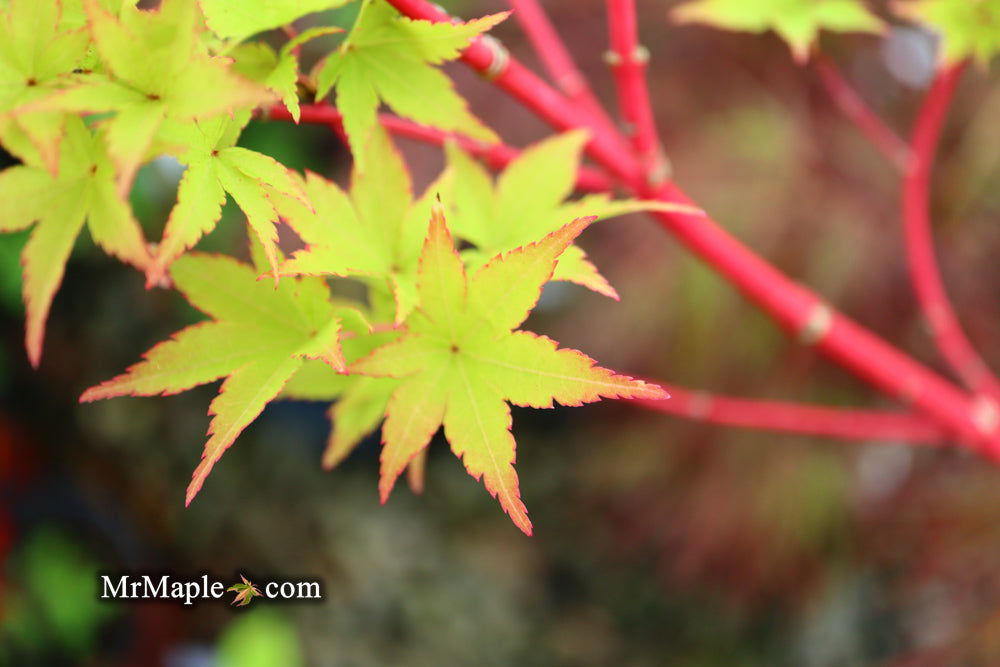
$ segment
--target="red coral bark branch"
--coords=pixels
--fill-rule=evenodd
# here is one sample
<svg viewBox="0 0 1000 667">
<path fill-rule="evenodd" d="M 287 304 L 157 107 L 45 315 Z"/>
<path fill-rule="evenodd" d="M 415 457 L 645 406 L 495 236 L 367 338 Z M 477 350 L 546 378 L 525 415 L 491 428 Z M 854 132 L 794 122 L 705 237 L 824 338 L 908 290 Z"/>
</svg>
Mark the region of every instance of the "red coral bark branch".
<svg viewBox="0 0 1000 667">
<path fill-rule="evenodd" d="M 649 51 L 638 42 L 637 19 L 634 0 L 606 0 L 611 50 L 606 55 L 612 69 L 617 90 L 621 116 L 626 124 L 626 132 L 629 136 L 645 172 L 647 181 L 653 184 L 663 183 L 669 176 L 669 166 L 663 153 L 655 122 L 646 81 L 646 71 L 649 58 Z"/>
<path fill-rule="evenodd" d="M 886 124 L 882 120 L 863 99 L 829 58 L 821 54 L 815 57 L 814 65 L 822 84 L 833 101 L 844 115 L 854 123 L 857 127 L 884 156 L 904 174 L 909 168 L 912 157 L 911 149 L 902 138 Z"/>
<path fill-rule="evenodd" d="M 592 91 L 587 80 L 576 66 L 565 44 L 558 35 L 540 3 L 536 0 L 508 0 L 509 5 L 514 9 L 514 16 L 518 21 L 545 69 L 555 84 L 573 103 L 581 106 L 608 129 L 613 129 L 614 125 Z"/>
<path fill-rule="evenodd" d="M 710 218 L 679 213 L 656 213 L 659 222 L 804 343 L 814 344 L 822 353 L 892 397 L 908 401 L 947 430 L 959 443 L 1000 459 L 1000 442 L 996 420 L 980 420 L 981 406 L 974 398 L 824 303 L 820 298 L 794 282 L 743 245 Z M 559 130 L 585 126 L 593 134 L 587 150 L 591 156 L 640 196 L 688 204 L 692 203 L 673 183 L 657 187 L 648 184 L 642 165 L 620 138 L 602 131 L 599 124 L 515 60 L 492 38 L 476 38 L 463 53 L 463 60 Z M 388 0 L 400 11 L 411 18 L 447 22 L 450 16 L 426 0 Z"/>
<path fill-rule="evenodd" d="M 502 143 L 489 144 L 458 134 L 423 125 L 389 114 L 379 114 L 380 123 L 392 134 L 429 144 L 440 146 L 453 139 L 465 150 L 483 160 L 486 165 L 495 170 L 503 169 L 520 155 L 520 150 Z M 342 114 L 335 108 L 325 103 L 301 105 L 301 122 L 330 125 L 342 137 Z M 576 189 L 587 192 L 607 192 L 613 188 L 613 182 L 602 170 L 584 166 L 578 171 Z M 263 111 L 260 117 L 266 120 L 293 120 L 290 112 L 283 106 L 275 105 Z"/>
<path fill-rule="evenodd" d="M 943 445 L 947 440 L 947 433 L 936 424 L 922 416 L 909 413 L 829 407 L 778 401 L 755 400 L 717 395 L 684 388 L 650 379 L 671 394 L 670 400 L 651 401 L 640 399 L 633 400 L 652 410 L 699 421 L 758 430 L 775 431 L 848 440 L 896 442 L 931 445 Z"/>
<path fill-rule="evenodd" d="M 1000 400 L 1000 384 L 965 335 L 945 290 L 935 256 L 929 210 L 930 178 L 943 123 L 964 67 L 959 65 L 941 71 L 928 91 L 916 121 L 912 135 L 913 160 L 904 177 L 902 201 L 906 246 L 911 278 L 926 321 L 938 350 L 956 374 L 971 390 L 985 393 L 994 400 Z"/>
</svg>

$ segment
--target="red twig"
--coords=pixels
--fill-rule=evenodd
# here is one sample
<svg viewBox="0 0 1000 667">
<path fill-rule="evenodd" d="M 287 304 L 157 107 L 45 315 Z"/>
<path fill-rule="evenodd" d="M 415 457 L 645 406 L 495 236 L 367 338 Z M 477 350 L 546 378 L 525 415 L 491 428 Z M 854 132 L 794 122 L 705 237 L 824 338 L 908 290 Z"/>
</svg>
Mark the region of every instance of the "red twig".
<svg viewBox="0 0 1000 667">
<path fill-rule="evenodd" d="M 439 146 L 450 140 L 454 140 L 466 151 L 481 158 L 490 168 L 498 170 L 503 168 L 520 155 L 520 151 L 503 143 L 488 144 L 457 134 L 418 124 L 390 114 L 380 114 L 379 119 L 382 125 L 390 132 L 396 135 Z M 330 125 L 343 137 L 342 115 L 337 109 L 324 103 L 301 105 L 301 122 Z M 614 188 L 611 180 L 600 170 L 585 166 L 580 168 L 576 185 L 577 190 L 591 192 L 606 192 Z M 261 117 L 265 119 L 286 121 L 292 119 L 291 115 L 284 106 L 276 105 L 262 112 Z"/>
<path fill-rule="evenodd" d="M 944 438 L 941 429 L 915 416 L 859 410 L 842 410 L 769 401 L 757 401 L 719 397 L 658 382 L 671 392 L 672 401 L 637 401 L 643 406 L 662 412 L 729 425 L 852 439 L 893 439 L 919 443 L 937 442 Z M 390 131 L 433 144 L 441 144 L 449 135 L 439 130 L 423 126 L 384 113 L 380 119 Z M 518 155 L 517 150 L 501 144 L 486 146 L 480 142 L 465 139 L 467 149 L 481 155 L 495 168 L 500 168 Z M 336 109 L 324 104 L 302 106 L 302 122 L 339 124 L 342 116 Z M 290 120 L 291 116 L 283 107 L 277 106 L 266 112 L 266 118 L 277 120 Z M 593 178 L 605 178 L 598 172 L 593 172 Z M 594 190 L 600 190 L 601 183 L 595 183 Z"/>
<path fill-rule="evenodd" d="M 533 111 L 542 119 L 560 130 L 580 128 L 588 129 L 592 135 L 586 151 L 611 173 L 625 181 L 632 181 L 641 175 L 641 166 L 634 160 L 629 147 L 617 134 L 607 130 L 584 109 L 571 103 L 543 80 L 514 59 L 499 41 L 488 35 L 474 39 L 462 53 L 461 60 Z M 426 0 L 387 0 L 402 13 L 411 18 L 438 22 L 451 20 L 450 16 L 442 9 Z"/>
<path fill-rule="evenodd" d="M 572 102 L 581 106 L 604 126 L 609 129 L 614 127 L 612 122 L 593 93 L 586 79 L 577 68 L 563 41 L 559 37 L 547 15 L 537 0 L 508 0 L 516 18 L 530 41 L 535 52 L 555 84 Z"/>
<path fill-rule="evenodd" d="M 934 252 L 929 206 L 930 179 L 938 142 L 947 111 L 964 67 L 960 65 L 942 71 L 932 85 L 921 107 L 912 135 L 913 160 L 905 176 L 903 187 L 903 211 L 907 253 L 912 282 L 935 344 L 943 357 L 962 381 L 973 391 L 984 392 L 994 399 L 1000 399 L 1000 385 L 966 337 L 945 291 Z"/>
<path fill-rule="evenodd" d="M 759 430 L 777 431 L 840 439 L 870 441 L 893 441 L 917 444 L 945 444 L 948 435 L 934 423 L 919 415 L 875 410 L 836 408 L 776 401 L 753 400 L 715 395 L 674 386 L 655 380 L 672 395 L 670 400 L 651 401 L 639 399 L 634 401 L 651 410 L 695 420 Z"/>
<path fill-rule="evenodd" d="M 1000 448 L 996 426 L 974 418 L 979 408 L 969 395 L 822 302 L 817 296 L 793 282 L 736 240 L 710 218 L 677 213 L 657 213 L 658 220 L 763 309 L 804 342 L 815 344 L 818 350 L 892 397 L 908 400 L 947 430 L 960 442 L 996 457 Z M 642 168 L 617 137 L 607 135 L 584 113 L 509 56 L 495 40 L 479 38 L 464 51 L 462 59 L 558 129 L 586 127 L 593 133 L 587 152 L 642 197 L 655 197 L 666 202 L 691 203 L 679 189 L 669 183 L 657 189 L 647 184 Z M 389 0 L 399 11 L 412 18 L 437 21 L 450 20 L 447 14 L 425 0 Z"/>
<path fill-rule="evenodd" d="M 638 31 L 634 0 L 606 0 L 611 50 L 606 54 L 613 72 L 618 95 L 620 111 L 635 150 L 646 173 L 646 180 L 653 185 L 661 183 L 669 179 L 669 167 L 661 147 L 650 102 L 646 79 L 646 70 L 649 57 L 649 51 L 638 42 Z"/>
<path fill-rule="evenodd" d="M 865 102 L 829 58 L 821 54 L 816 57 L 814 64 L 824 88 L 842 113 L 858 127 L 878 150 L 903 173 L 908 170 L 912 156 L 910 148 L 897 133 L 885 124 L 882 120 Z"/>
</svg>

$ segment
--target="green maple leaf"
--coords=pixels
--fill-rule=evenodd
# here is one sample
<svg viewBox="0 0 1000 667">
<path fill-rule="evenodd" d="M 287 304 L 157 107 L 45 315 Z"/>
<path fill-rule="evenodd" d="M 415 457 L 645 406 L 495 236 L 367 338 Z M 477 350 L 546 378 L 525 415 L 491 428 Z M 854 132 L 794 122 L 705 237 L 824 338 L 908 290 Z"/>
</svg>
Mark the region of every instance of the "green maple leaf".
<svg viewBox="0 0 1000 667">
<path fill-rule="evenodd" d="M 306 249 L 295 253 L 280 269 L 281 274 L 352 276 L 369 276 L 371 285 L 377 290 L 392 292 L 395 302 L 395 323 L 403 323 L 416 301 L 416 275 L 419 255 L 435 195 L 448 188 L 448 174 L 444 174 L 428 187 L 422 197 L 414 201 L 409 172 L 386 132 L 377 125 L 370 133 L 361 153 L 374 168 L 362 171 L 354 162 L 349 195 L 333 183 L 315 174 L 307 174 L 305 184 L 306 195 L 316 212 L 306 211 L 300 202 L 280 198 L 276 203 L 284 218 L 308 245 Z"/>
<path fill-rule="evenodd" d="M 858 0 L 697 0 L 680 5 L 672 10 L 671 15 L 675 21 L 687 23 L 702 23 L 726 30 L 743 31 L 757 33 L 773 30 L 788 44 L 796 60 L 803 62 L 808 59 L 810 48 L 817 38 L 821 30 L 836 32 L 861 32 L 880 33 L 885 26 Z"/>
<path fill-rule="evenodd" d="M 231 0 L 200 0 L 200 4 L 209 28 L 218 36 L 228 40 L 241 41 L 253 35 L 289 24 L 308 14 L 338 7 L 346 4 L 351 0 L 255 0 L 251 2 L 235 2 Z"/>
<path fill-rule="evenodd" d="M 262 84 L 278 95 L 297 124 L 300 117 L 300 107 L 298 91 L 298 83 L 300 71 L 299 57 L 296 53 L 297 47 L 313 39 L 343 31 L 336 27 L 317 27 L 305 31 L 288 41 L 277 51 L 265 42 L 249 42 L 241 45 L 229 53 L 235 58 L 234 71 Z"/>
<path fill-rule="evenodd" d="M 143 360 L 121 375 L 89 389 L 80 397 L 83 402 L 126 395 L 144 396 L 173 394 L 226 377 L 208 412 L 213 416 L 203 457 L 187 490 L 186 505 L 195 497 L 216 462 L 246 426 L 256 418 L 308 358 L 320 359 L 339 371 L 345 367 L 340 345 L 341 317 L 322 278 L 285 279 L 277 287 L 257 280 L 258 270 L 227 257 L 194 253 L 183 256 L 171 265 L 170 274 L 174 284 L 194 306 L 214 319 L 187 327 L 146 353 Z"/>
<path fill-rule="evenodd" d="M 128 204 L 116 191 L 114 170 L 107 155 L 103 135 L 93 135 L 80 118 L 72 115 L 66 119 L 57 175 L 50 173 L 40 153 L 25 134 L 10 126 L 0 136 L 5 147 L 24 162 L 0 172 L 0 196 L 6 203 L 0 219 L 0 232 L 11 232 L 26 228 L 37 221 L 22 254 L 24 299 L 26 306 L 26 348 L 32 365 L 37 366 L 41 357 L 45 323 L 55 293 L 61 281 L 70 251 L 85 222 L 94 241 L 108 253 L 143 270 L 150 262 L 142 232 Z"/>
<path fill-rule="evenodd" d="M 509 404 L 549 409 L 555 400 L 564 405 L 578 405 L 603 398 L 666 398 L 661 388 L 597 367 L 594 361 L 578 351 L 559 348 L 553 340 L 517 328 L 529 314 L 562 253 L 591 220 L 579 218 L 536 243 L 497 257 L 468 278 L 445 223 L 440 207 L 432 215 L 430 229 L 421 255 L 418 279 L 419 308 L 408 319 L 406 333 L 399 340 L 379 348 L 350 366 L 351 372 L 403 380 L 391 395 L 383 428 L 380 492 L 384 503 L 400 473 L 423 451 L 441 424 L 452 449 L 475 479 L 482 478 L 485 486 L 520 529 L 530 535 L 531 525 L 521 499 L 514 467 L 515 449 Z"/>
<path fill-rule="evenodd" d="M 659 202 L 631 200 L 612 200 L 608 194 L 593 194 L 576 201 L 566 201 L 572 192 L 587 137 L 586 131 L 578 130 L 554 136 L 529 147 L 501 173 L 495 185 L 490 174 L 483 166 L 455 144 L 447 146 L 448 164 L 453 173 L 452 193 L 454 209 L 449 228 L 459 237 L 474 244 L 476 248 L 463 251 L 463 259 L 473 268 L 480 266 L 490 257 L 527 244 L 557 229 L 573 218 L 587 216 L 606 218 L 633 212 L 650 210 L 700 212 L 693 208 Z M 552 279 L 574 282 L 615 299 L 619 296 L 577 245 L 572 245 L 562 254 Z"/>
<path fill-rule="evenodd" d="M 953 64 L 972 57 L 984 65 L 1000 51 L 1000 0 L 918 0 L 913 2 L 895 2 L 893 8 L 900 14 L 927 24 L 942 37 L 941 57 L 946 63 Z"/>
<path fill-rule="evenodd" d="M 433 22 L 404 18 L 384 0 L 364 0 L 356 23 L 345 41 L 321 65 L 317 73 L 317 99 L 324 97 L 332 88 L 336 88 L 336 105 L 343 115 L 343 124 L 359 167 L 364 169 L 363 144 L 368 133 L 376 124 L 376 114 L 380 102 L 384 102 L 399 115 L 446 130 L 455 130 L 485 141 L 496 141 L 497 137 L 470 113 L 465 102 L 454 90 L 448 77 L 433 66 L 458 57 L 461 50 L 474 38 L 506 18 L 507 13 L 495 14 L 464 23 Z"/>
<path fill-rule="evenodd" d="M 309 211 L 311 206 L 295 174 L 270 157 L 235 145 L 243 128 L 249 120 L 249 112 L 243 112 L 233 117 L 223 115 L 203 122 L 189 123 L 166 123 L 161 134 L 161 140 L 187 167 L 178 186 L 177 202 L 171 211 L 158 252 L 148 273 L 148 284 L 158 282 L 169 264 L 216 226 L 228 193 L 245 213 L 249 225 L 262 245 L 274 274 L 278 266 L 277 233 L 275 226 L 279 216 L 273 201 L 279 196 L 292 198 Z"/>
<path fill-rule="evenodd" d="M 249 604 L 253 598 L 261 596 L 260 590 L 242 574 L 241 576 L 242 582 L 233 585 L 226 589 L 229 592 L 237 592 L 231 605 L 240 606 L 245 606 Z"/>
<path fill-rule="evenodd" d="M 45 100 L 39 108 L 83 112 L 117 112 L 106 122 L 110 153 L 119 171 L 120 189 L 127 191 L 136 170 L 145 158 L 155 136 L 165 119 L 186 121 L 211 118 L 222 113 L 254 106 L 269 99 L 269 93 L 261 87 L 231 73 L 228 59 L 209 56 L 198 37 L 202 23 L 195 0 L 164 0 L 156 11 L 142 11 L 126 5 L 117 19 L 96 0 L 84 0 L 89 26 L 102 63 L 110 77 L 97 73 L 81 77 L 78 84 Z"/>
<path fill-rule="evenodd" d="M 0 123 L 13 122 L 31 139 L 46 166 L 54 175 L 57 171 L 58 146 L 63 134 L 64 115 L 59 111 L 24 113 L 17 113 L 20 108 L 49 95 L 67 80 L 69 75 L 85 57 L 90 39 L 89 34 L 83 29 L 67 29 L 62 20 L 61 6 L 57 0 L 13 0 L 0 14 Z"/>
</svg>

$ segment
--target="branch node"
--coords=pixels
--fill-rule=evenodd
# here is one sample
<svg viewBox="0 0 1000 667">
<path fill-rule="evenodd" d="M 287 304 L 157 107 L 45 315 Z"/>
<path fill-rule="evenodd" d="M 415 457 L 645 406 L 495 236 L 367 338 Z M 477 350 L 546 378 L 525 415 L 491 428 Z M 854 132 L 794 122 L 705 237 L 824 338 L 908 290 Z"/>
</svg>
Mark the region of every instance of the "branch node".
<svg viewBox="0 0 1000 667">
<path fill-rule="evenodd" d="M 692 393 L 688 408 L 688 414 L 690 418 L 700 421 L 704 421 L 710 416 L 713 405 L 713 398 L 710 393 L 702 391 L 696 391 Z"/>
<path fill-rule="evenodd" d="M 492 55 L 489 65 L 482 73 L 484 78 L 488 81 L 493 81 L 502 75 L 506 70 L 510 61 L 510 56 L 509 52 L 500 41 L 490 35 L 483 35 L 480 39 L 481 43 L 488 48 Z"/>
<path fill-rule="evenodd" d="M 992 397 L 978 393 L 973 400 L 971 409 L 972 411 L 972 422 L 980 433 L 985 436 L 989 436 L 995 434 L 1000 426 L 1000 408 Z"/>
<path fill-rule="evenodd" d="M 668 157 L 660 146 L 658 146 L 651 166 L 647 171 L 646 181 L 649 185 L 655 187 L 661 186 L 672 178 L 673 172 L 672 164 Z"/>
<path fill-rule="evenodd" d="M 612 50 L 605 51 L 603 55 L 603 59 L 606 64 L 612 67 L 619 67 L 627 63 L 637 65 L 644 65 L 648 63 L 650 59 L 650 53 L 647 47 L 638 43 L 631 53 L 625 59 L 619 52 Z"/>
<path fill-rule="evenodd" d="M 812 308 L 806 321 L 797 333 L 797 338 L 801 344 L 809 346 L 818 344 L 826 335 L 830 331 L 833 321 L 833 311 L 826 303 L 818 302 Z"/>
<path fill-rule="evenodd" d="M 556 85 L 565 93 L 571 97 L 579 95 L 587 89 L 586 81 L 577 71 L 570 71 L 557 78 L 555 81 Z"/>
</svg>

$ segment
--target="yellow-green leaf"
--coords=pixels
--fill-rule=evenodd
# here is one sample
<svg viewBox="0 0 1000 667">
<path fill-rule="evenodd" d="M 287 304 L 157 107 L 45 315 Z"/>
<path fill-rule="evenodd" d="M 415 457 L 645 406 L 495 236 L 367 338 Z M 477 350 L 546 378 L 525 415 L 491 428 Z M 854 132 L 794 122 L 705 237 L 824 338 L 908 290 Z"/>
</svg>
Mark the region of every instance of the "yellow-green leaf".
<svg viewBox="0 0 1000 667">
<path fill-rule="evenodd" d="M 942 37 L 941 56 L 946 63 L 953 64 L 966 59 L 974 59 L 984 65 L 1000 51 L 1000 0 L 914 0 L 894 2 L 893 7 L 899 14 L 924 23 Z"/>
<path fill-rule="evenodd" d="M 882 22 L 868 10 L 860 0 L 695 0 L 678 6 L 672 10 L 671 15 L 674 20 L 683 23 L 702 23 L 726 30 L 760 33 L 773 29 L 788 45 L 797 61 L 802 62 L 808 59 L 810 49 L 821 31 L 880 33 L 884 28 Z"/>
<path fill-rule="evenodd" d="M 515 449 L 508 402 L 549 408 L 554 400 L 569 406 L 610 397 L 665 398 L 662 389 L 595 366 L 592 359 L 574 350 L 560 350 L 553 341 L 522 331 L 513 331 L 524 320 L 553 271 L 559 257 L 590 221 L 576 220 L 535 243 L 494 258 L 469 279 L 456 251 L 439 206 L 432 214 L 429 232 L 421 255 L 418 279 L 419 306 L 407 322 L 407 331 L 400 339 L 381 347 L 351 365 L 351 371 L 375 377 L 397 378 L 400 382 L 389 399 L 383 431 L 380 490 L 384 503 L 400 473 L 417 458 L 442 424 L 451 447 L 473 477 L 480 480 L 520 529 L 530 535 L 532 527 L 521 497 L 514 467 Z"/>
<path fill-rule="evenodd" d="M 368 133 L 376 123 L 376 113 L 379 102 L 383 102 L 399 114 L 425 124 L 456 131 L 487 141 L 495 141 L 497 136 L 470 113 L 465 102 L 454 90 L 448 77 L 432 66 L 457 58 L 461 50 L 475 37 L 488 30 L 506 17 L 506 13 L 492 15 L 465 23 L 436 23 L 405 18 L 384 0 L 364 0 L 357 22 L 341 46 L 324 61 L 317 73 L 317 98 L 323 98 L 332 88 L 336 88 L 336 105 L 343 115 L 344 126 L 359 168 L 364 171 L 366 159 L 363 149 Z"/>
<path fill-rule="evenodd" d="M 341 323 L 327 287 L 320 279 L 304 278 L 284 281 L 276 287 L 257 280 L 257 272 L 251 267 L 224 256 L 189 254 L 172 263 L 170 274 L 174 284 L 193 305 L 214 319 L 188 327 L 146 353 L 143 360 L 129 368 L 125 373 L 87 390 L 81 397 L 83 402 L 126 395 L 144 396 L 175 393 L 225 377 L 218 396 L 213 401 L 208 412 L 213 416 L 203 458 L 191 479 L 186 502 L 192 501 L 217 460 L 239 435 L 281 391 L 308 357 L 321 359 L 338 369 L 344 368 L 339 339 Z"/>
</svg>

